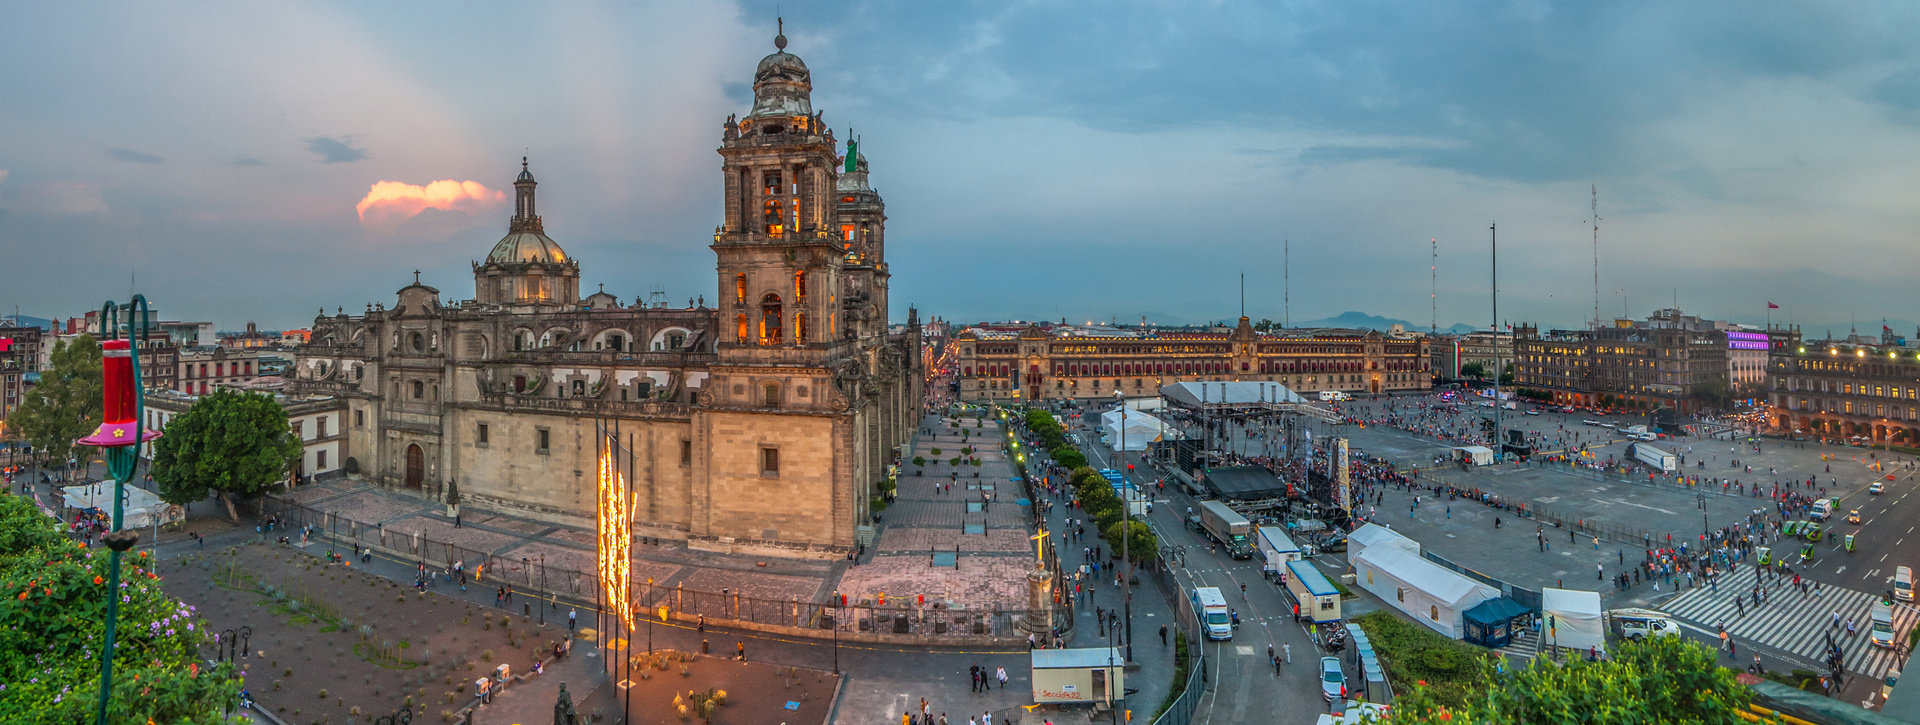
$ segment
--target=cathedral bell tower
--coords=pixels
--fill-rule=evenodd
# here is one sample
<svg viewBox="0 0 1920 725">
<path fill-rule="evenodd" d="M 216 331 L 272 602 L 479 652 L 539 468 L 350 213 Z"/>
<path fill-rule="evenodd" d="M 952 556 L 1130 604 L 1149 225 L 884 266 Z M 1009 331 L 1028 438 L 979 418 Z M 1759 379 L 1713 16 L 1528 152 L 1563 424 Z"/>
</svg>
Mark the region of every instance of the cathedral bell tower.
<svg viewBox="0 0 1920 725">
<path fill-rule="evenodd" d="M 829 351 L 846 338 L 840 297 L 845 266 L 836 196 L 839 160 L 833 135 L 810 105 L 810 73 L 802 59 L 785 51 L 786 39 L 783 33 L 775 38 L 776 52 L 760 60 L 755 73 L 753 110 L 744 118 L 728 117 L 721 147 L 725 200 L 724 222 L 714 236 L 722 328 L 718 341 L 721 351 L 781 347 Z"/>
<path fill-rule="evenodd" d="M 869 184 L 867 162 L 856 139 L 850 139 L 837 187 L 838 238 L 842 249 L 846 283 L 842 304 L 844 337 L 871 344 L 886 337 L 887 330 L 889 270 L 885 260 L 885 205 L 879 194 Z"/>
</svg>

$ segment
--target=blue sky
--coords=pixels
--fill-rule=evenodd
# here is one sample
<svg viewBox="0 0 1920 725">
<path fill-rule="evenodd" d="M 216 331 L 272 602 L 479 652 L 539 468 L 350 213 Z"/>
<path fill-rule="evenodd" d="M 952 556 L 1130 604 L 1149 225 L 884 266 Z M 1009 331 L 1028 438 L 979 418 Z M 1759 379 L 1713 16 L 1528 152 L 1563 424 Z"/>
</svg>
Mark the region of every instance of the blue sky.
<svg viewBox="0 0 1920 725">
<path fill-rule="evenodd" d="M 858 132 L 888 208 L 895 319 L 911 304 L 948 319 L 1051 318 L 1187 322 L 1235 316 L 1242 271 L 1251 316 L 1305 320 L 1353 309 L 1425 323 L 1429 316 L 1430 239 L 1438 239 L 1438 324 L 1488 322 L 1488 225 L 1500 223 L 1502 318 L 1573 327 L 1594 313 L 1590 188 L 1600 188 L 1600 314 L 1610 316 L 1678 304 L 1691 312 L 1759 324 L 1769 299 L 1814 334 L 1888 319 L 1905 335 L 1920 315 L 1902 270 L 1920 264 L 1920 45 L 1920 5 L 1863 3 L 1225 2 L 785 3 L 789 47 L 812 67 L 815 106 L 840 133 Z M 316 310 L 388 302 L 416 268 L 449 299 L 472 297 L 470 266 L 504 233 L 511 206 L 482 195 L 362 220 L 355 207 L 377 182 L 469 181 L 508 192 L 521 154 L 531 155 L 547 231 L 581 261 L 583 282 L 634 299 L 659 288 L 675 301 L 714 293 L 710 232 L 719 219 L 719 124 L 749 106 L 751 68 L 772 46 L 774 3 L 187 3 L 57 3 L 11 7 L 0 37 L 0 307 L 65 318 L 126 295 L 130 274 L 165 316 L 277 328 L 307 325 Z M 1282 243 L 1291 245 L 1290 293 L 1283 282 Z"/>
</svg>

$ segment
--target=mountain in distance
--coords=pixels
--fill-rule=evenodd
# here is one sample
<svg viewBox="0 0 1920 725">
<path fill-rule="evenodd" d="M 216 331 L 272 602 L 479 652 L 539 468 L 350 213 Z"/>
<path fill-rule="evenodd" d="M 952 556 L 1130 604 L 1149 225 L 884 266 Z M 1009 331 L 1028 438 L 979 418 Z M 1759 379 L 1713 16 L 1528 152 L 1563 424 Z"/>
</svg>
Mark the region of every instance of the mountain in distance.
<svg viewBox="0 0 1920 725">
<path fill-rule="evenodd" d="M 1298 328 L 1333 328 L 1366 329 L 1385 331 L 1397 323 L 1413 333 L 1428 330 L 1428 325 L 1417 325 L 1409 321 L 1372 315 L 1357 311 L 1347 311 L 1328 318 L 1295 322 L 1292 326 Z M 1481 328 L 1461 323 L 1457 323 L 1447 328 L 1441 328 L 1441 333 L 1460 334 Z"/>
<path fill-rule="evenodd" d="M 23 315 L 5 315 L 0 317 L 0 324 L 9 324 L 24 327 L 37 327 L 50 332 L 53 328 L 53 320 Z"/>
</svg>

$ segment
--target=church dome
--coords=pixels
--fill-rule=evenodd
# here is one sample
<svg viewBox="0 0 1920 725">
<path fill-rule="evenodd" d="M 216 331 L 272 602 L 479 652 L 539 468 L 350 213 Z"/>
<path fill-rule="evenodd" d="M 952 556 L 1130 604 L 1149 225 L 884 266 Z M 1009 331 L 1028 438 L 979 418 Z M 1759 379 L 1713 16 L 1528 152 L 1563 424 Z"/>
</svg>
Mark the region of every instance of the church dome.
<svg viewBox="0 0 1920 725">
<path fill-rule="evenodd" d="M 754 81 L 755 103 L 750 116 L 812 116 L 810 71 L 799 57 L 785 51 L 786 39 L 783 32 L 775 38 L 776 52 L 763 58 L 756 67 Z"/>
<path fill-rule="evenodd" d="M 533 231 L 516 231 L 507 235 L 497 243 L 485 261 L 490 264 L 524 264 L 528 263 L 549 264 L 564 264 L 567 260 L 566 254 L 556 242 L 542 233 Z"/>
</svg>

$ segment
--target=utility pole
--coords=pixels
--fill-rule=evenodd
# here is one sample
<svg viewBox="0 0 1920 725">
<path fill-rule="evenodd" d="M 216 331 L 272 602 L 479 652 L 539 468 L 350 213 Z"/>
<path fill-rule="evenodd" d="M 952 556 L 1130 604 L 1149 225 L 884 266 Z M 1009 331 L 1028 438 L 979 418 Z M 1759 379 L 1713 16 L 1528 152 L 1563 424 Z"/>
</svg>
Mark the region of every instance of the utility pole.
<svg viewBox="0 0 1920 725">
<path fill-rule="evenodd" d="M 1601 219 L 1597 213 L 1597 185 L 1591 187 L 1592 193 L 1593 271 L 1594 299 L 1594 306 L 1593 329 L 1599 329 L 1600 323 L 1600 317 L 1598 313 L 1599 303 L 1597 235 Z"/>
<path fill-rule="evenodd" d="M 1431 257 L 1430 276 L 1431 291 L 1430 296 L 1430 336 L 1437 336 L 1437 237 L 1430 239 L 1430 253 Z"/>
<path fill-rule="evenodd" d="M 1290 240 L 1283 240 L 1283 327 L 1290 327 Z"/>
</svg>

